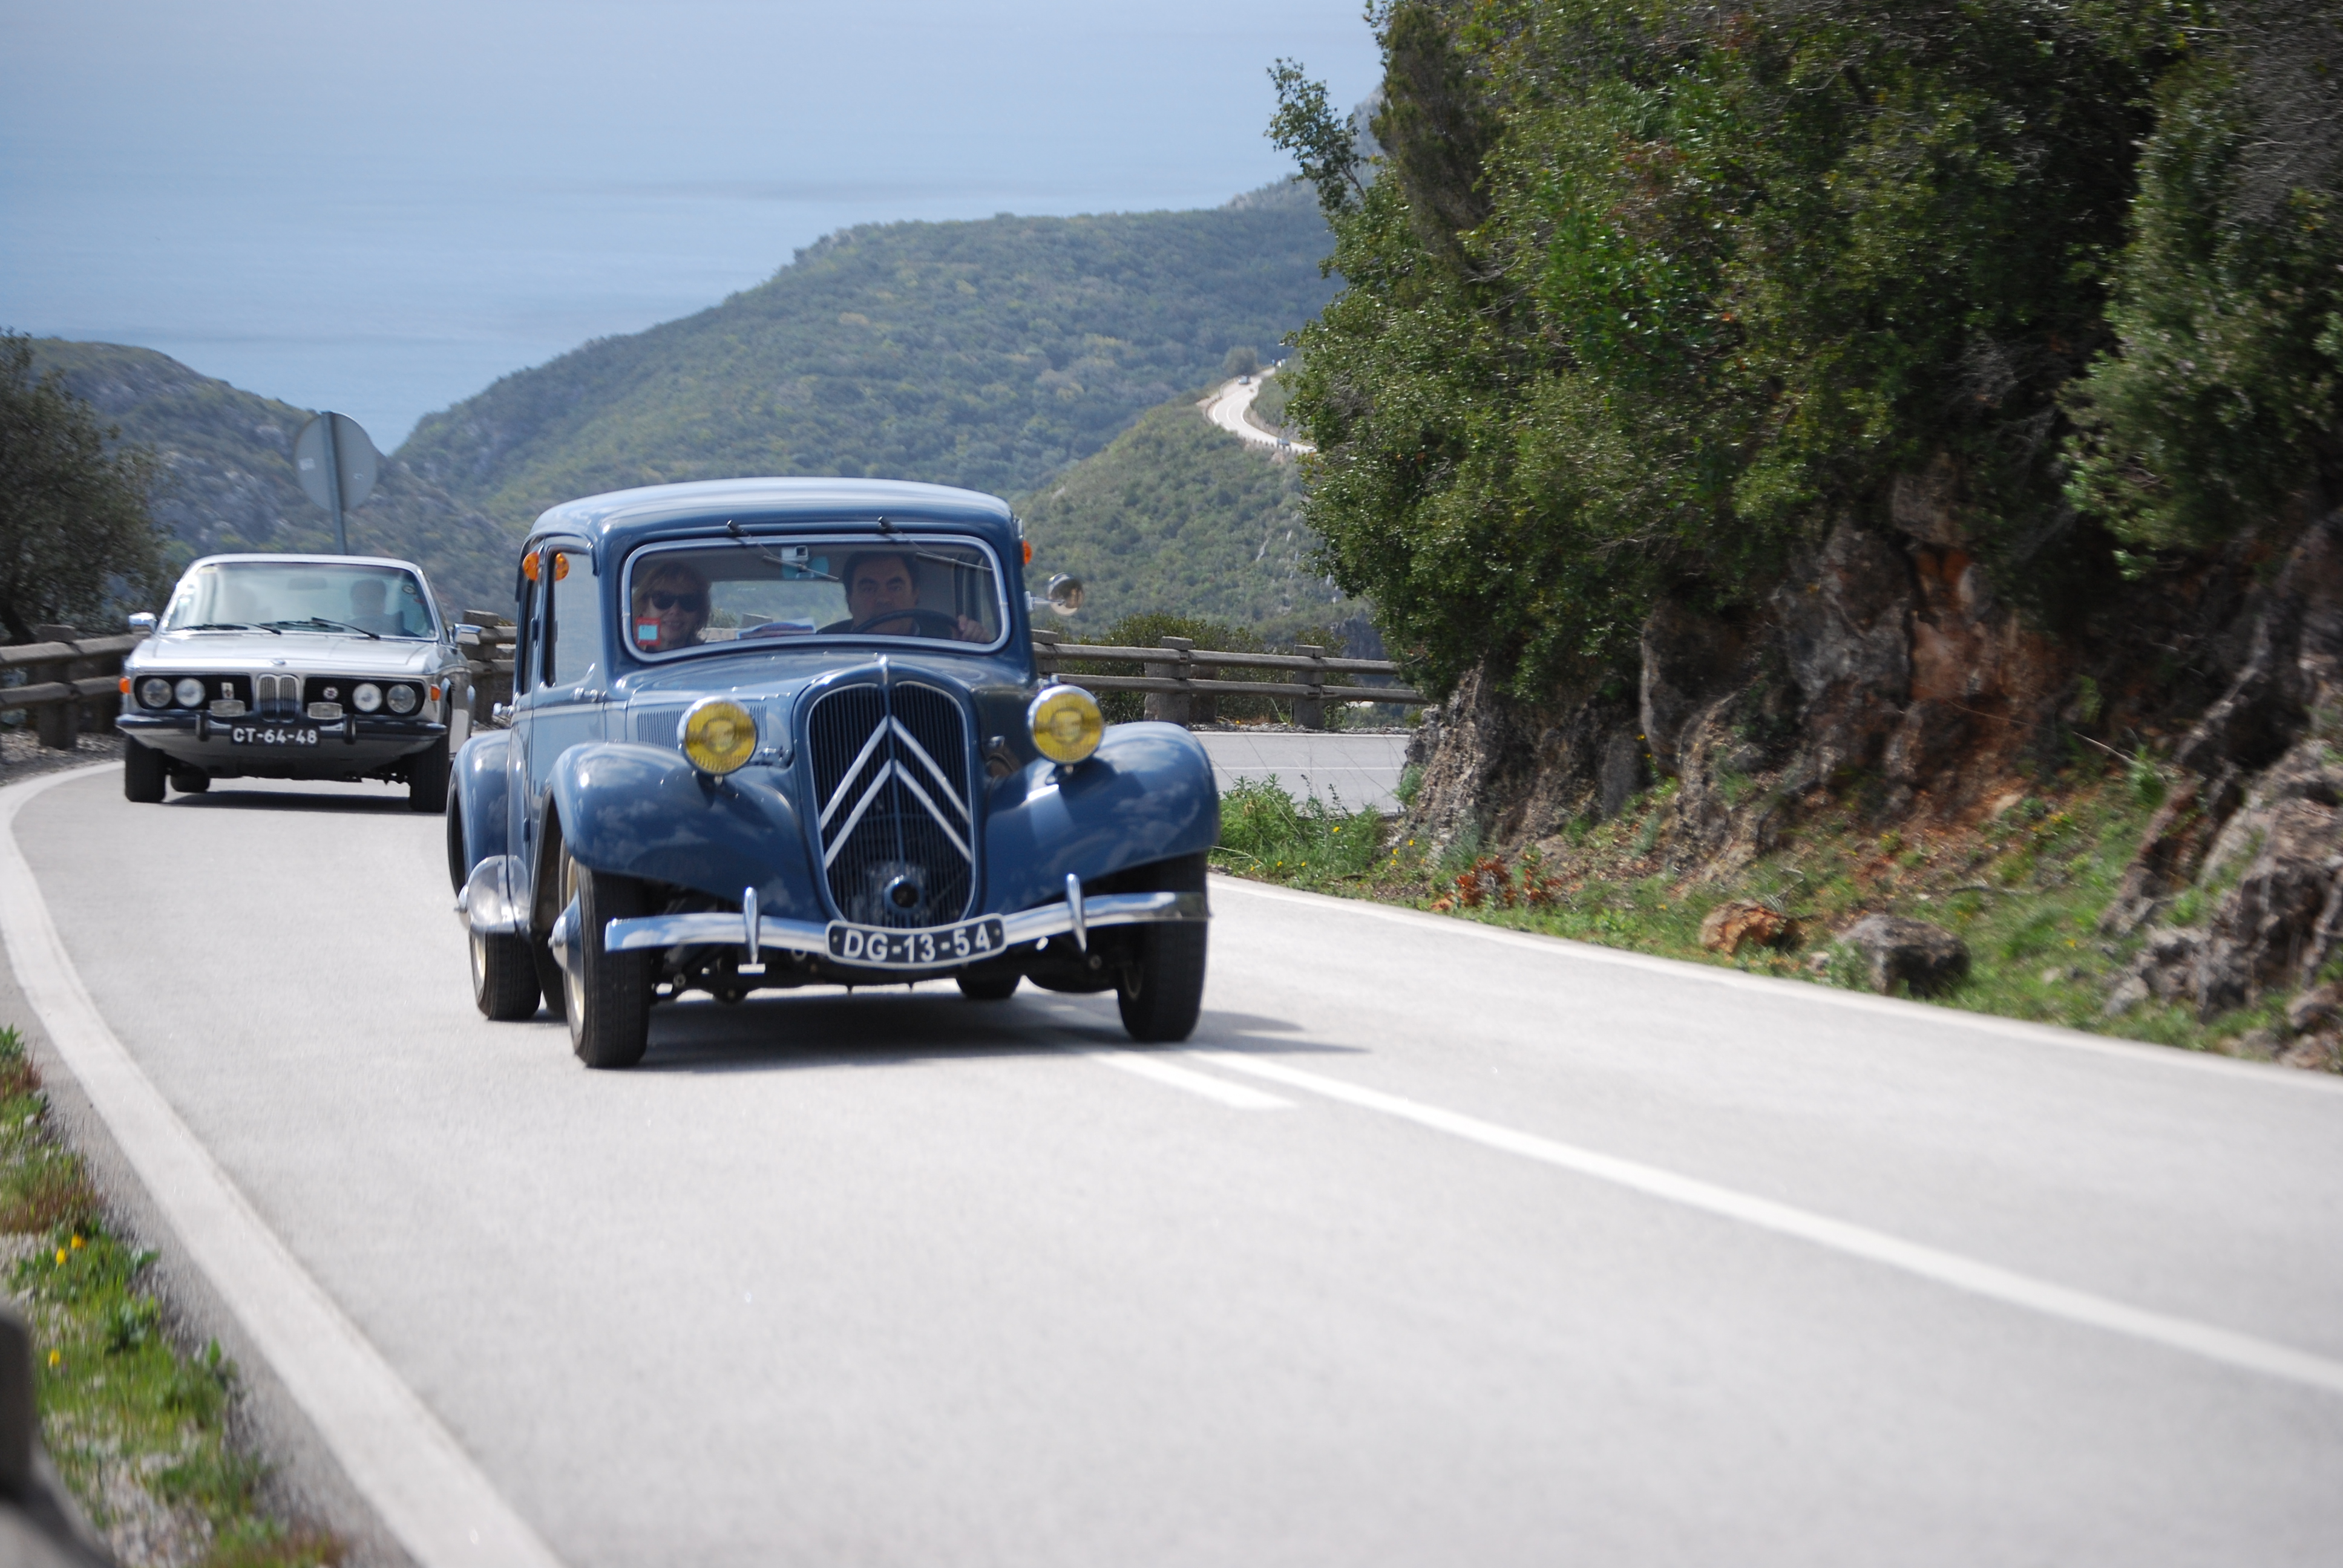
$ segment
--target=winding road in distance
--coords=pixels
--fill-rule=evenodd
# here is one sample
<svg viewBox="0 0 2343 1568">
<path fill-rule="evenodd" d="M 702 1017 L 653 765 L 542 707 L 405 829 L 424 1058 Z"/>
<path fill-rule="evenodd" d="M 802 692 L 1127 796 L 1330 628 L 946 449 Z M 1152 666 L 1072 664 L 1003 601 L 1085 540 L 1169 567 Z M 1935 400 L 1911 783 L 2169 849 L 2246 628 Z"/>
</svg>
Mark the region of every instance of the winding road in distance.
<svg viewBox="0 0 2343 1568">
<path fill-rule="evenodd" d="M 1279 437 L 1252 423 L 1247 416 L 1266 378 L 1274 372 L 1264 371 L 1249 377 L 1241 377 L 1225 382 L 1206 401 L 1205 413 L 1211 423 L 1252 446 L 1304 454 L 1316 451 L 1312 443 Z"/>
<path fill-rule="evenodd" d="M 156 808 L 126 805 L 113 770 L 76 775 L 22 800 L 13 830 L 66 956 L 113 1034 L 290 1254 L 559 1561 L 575 1565 L 1000 1564 L 1001 1568 L 1434 1564 L 2332 1564 L 2343 1526 L 2343 1081 L 2091 1040 L 1218 879 L 1205 1020 L 1187 1050 L 1127 1050 L 1111 1000 L 1023 991 L 1007 1004 L 968 1004 L 949 986 L 686 1004 L 660 1013 L 640 1070 L 586 1072 L 557 1024 L 492 1025 L 473 1013 L 435 819 L 366 787 L 226 785 Z"/>
</svg>

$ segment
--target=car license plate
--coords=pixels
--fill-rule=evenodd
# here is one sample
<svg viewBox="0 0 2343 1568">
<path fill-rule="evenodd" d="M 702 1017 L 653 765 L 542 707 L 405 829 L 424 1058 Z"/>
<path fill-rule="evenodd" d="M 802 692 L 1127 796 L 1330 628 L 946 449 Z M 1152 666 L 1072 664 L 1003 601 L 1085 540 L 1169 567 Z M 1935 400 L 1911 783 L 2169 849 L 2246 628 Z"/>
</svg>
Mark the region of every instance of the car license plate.
<svg viewBox="0 0 2343 1568">
<path fill-rule="evenodd" d="M 998 954 L 1005 946 L 1003 923 L 999 917 L 987 917 L 949 927 L 913 930 L 898 930 L 833 922 L 827 927 L 829 956 L 842 962 L 886 968 L 934 968 L 974 961 Z"/>
<path fill-rule="evenodd" d="M 279 748 L 297 748 L 315 747 L 322 743 L 319 729 L 308 726 L 258 724 L 236 724 L 230 727 L 228 738 L 233 745 Z"/>
</svg>

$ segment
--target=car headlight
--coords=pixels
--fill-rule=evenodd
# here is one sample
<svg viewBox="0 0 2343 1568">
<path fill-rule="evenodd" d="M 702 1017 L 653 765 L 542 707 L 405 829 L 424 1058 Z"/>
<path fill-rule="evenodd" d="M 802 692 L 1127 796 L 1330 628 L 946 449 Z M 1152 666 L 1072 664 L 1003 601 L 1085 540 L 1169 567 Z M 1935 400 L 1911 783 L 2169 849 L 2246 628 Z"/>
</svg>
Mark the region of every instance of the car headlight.
<svg viewBox="0 0 2343 1568">
<path fill-rule="evenodd" d="M 1103 719 L 1097 702 L 1089 691 L 1073 685 L 1052 685 L 1036 695 L 1028 709 L 1029 726 L 1037 748 L 1046 759 L 1065 765 L 1080 762 L 1093 753 L 1102 739 Z"/>
<path fill-rule="evenodd" d="M 137 683 L 137 693 L 140 703 L 146 707 L 157 709 L 166 707 L 171 703 L 174 694 L 172 682 L 166 678 L 157 676 L 145 678 Z"/>
<path fill-rule="evenodd" d="M 383 701 L 383 694 L 379 687 L 370 681 L 358 684 L 352 691 L 352 699 L 355 706 L 359 711 L 371 714 L 381 708 Z"/>
<path fill-rule="evenodd" d="M 725 698 L 706 698 L 694 704 L 684 716 L 679 729 L 681 747 L 688 759 L 702 772 L 715 776 L 725 776 L 745 765 L 757 749 L 758 735 L 754 718 L 741 704 Z"/>
<path fill-rule="evenodd" d="M 411 714 L 418 705 L 419 698 L 415 687 L 404 684 L 396 684 L 387 689 L 387 706 L 393 713 L 402 716 Z"/>
<path fill-rule="evenodd" d="M 191 677 L 180 678 L 176 683 L 173 692 L 181 706 L 195 707 L 201 703 L 204 694 L 204 687 L 199 679 Z"/>
</svg>

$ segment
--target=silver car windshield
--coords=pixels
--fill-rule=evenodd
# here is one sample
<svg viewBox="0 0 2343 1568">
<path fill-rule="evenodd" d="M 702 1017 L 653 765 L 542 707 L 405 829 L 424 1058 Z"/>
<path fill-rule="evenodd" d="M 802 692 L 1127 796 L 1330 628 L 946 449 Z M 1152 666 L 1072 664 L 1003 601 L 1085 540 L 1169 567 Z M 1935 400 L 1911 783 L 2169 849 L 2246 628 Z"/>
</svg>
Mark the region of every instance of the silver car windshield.
<svg viewBox="0 0 2343 1568">
<path fill-rule="evenodd" d="M 257 628 L 286 631 L 356 632 L 380 638 L 430 638 L 437 634 L 423 585 L 414 573 L 395 568 L 349 563 L 230 561 L 202 564 L 181 579 L 162 621 L 162 630 Z"/>
<path fill-rule="evenodd" d="M 990 548 L 973 541 L 920 538 L 881 544 L 866 536 L 840 538 L 793 537 L 643 548 L 631 556 L 628 570 L 626 637 L 637 654 L 656 658 L 722 643 L 884 638 L 989 648 L 1001 640 L 1008 619 L 998 571 Z"/>
</svg>

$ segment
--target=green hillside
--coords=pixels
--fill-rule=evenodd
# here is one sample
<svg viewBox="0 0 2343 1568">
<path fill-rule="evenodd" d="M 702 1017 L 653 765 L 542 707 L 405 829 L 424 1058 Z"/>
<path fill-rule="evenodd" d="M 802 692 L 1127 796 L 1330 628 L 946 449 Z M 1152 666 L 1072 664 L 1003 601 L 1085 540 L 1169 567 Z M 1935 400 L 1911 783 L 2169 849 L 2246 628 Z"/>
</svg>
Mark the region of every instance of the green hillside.
<svg viewBox="0 0 2343 1568">
<path fill-rule="evenodd" d="M 1207 423 L 1193 394 L 1153 408 L 1108 447 L 1018 503 L 1034 549 L 1035 575 L 1064 571 L 1083 578 L 1089 592 L 1076 636 L 1138 613 L 1164 612 L 1227 621 L 1271 635 L 1342 621 L 1360 610 L 1311 568 L 1316 540 L 1301 519 L 1301 481 L 1293 460 L 1278 460 Z"/>
<path fill-rule="evenodd" d="M 61 372 L 65 385 L 127 440 L 152 447 L 159 459 L 153 513 L 176 543 L 179 558 L 246 550 L 331 550 L 331 520 L 298 488 L 290 446 L 310 413 L 201 375 L 156 351 L 115 345 L 37 338 L 33 345 L 38 367 Z M 413 559 L 425 568 L 447 610 L 508 603 L 517 538 L 395 459 L 386 463 L 374 498 L 347 518 L 350 549 Z"/>
<path fill-rule="evenodd" d="M 1144 411 L 1212 377 L 1230 347 L 1248 344 L 1265 356 L 1322 307 L 1338 285 L 1318 270 L 1330 242 L 1322 218 L 1298 186 L 1204 211 L 866 226 L 824 238 L 765 283 L 706 311 L 632 336 L 598 340 L 422 421 L 399 455 L 455 496 L 510 526 L 577 495 L 650 483 L 759 473 L 877 476 L 956 484 L 1004 495 L 1028 491 L 1070 463 L 1099 451 Z"/>
</svg>

